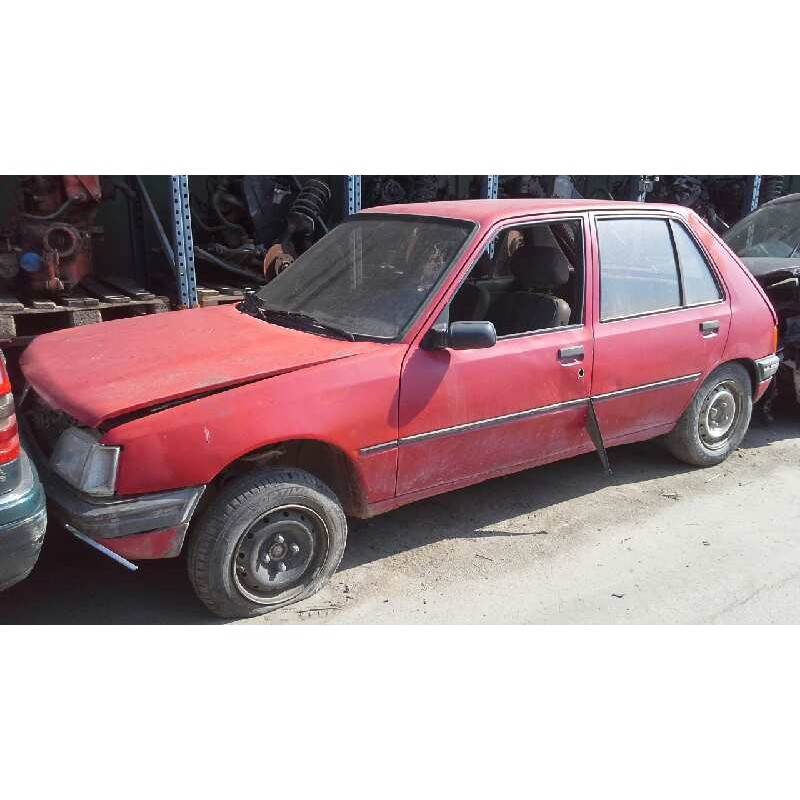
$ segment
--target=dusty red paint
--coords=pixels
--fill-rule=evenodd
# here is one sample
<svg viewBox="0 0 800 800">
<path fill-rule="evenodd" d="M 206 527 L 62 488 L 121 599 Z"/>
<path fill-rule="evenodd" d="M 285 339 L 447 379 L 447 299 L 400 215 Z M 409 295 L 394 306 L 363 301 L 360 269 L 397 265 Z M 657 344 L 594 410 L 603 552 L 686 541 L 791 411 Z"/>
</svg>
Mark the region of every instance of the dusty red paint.
<svg viewBox="0 0 800 800">
<path fill-rule="evenodd" d="M 183 537 L 179 535 L 176 527 L 163 530 L 136 534 L 121 537 L 98 540 L 106 547 L 119 555 L 132 560 L 140 560 L 170 558 L 179 555 Z"/>
<path fill-rule="evenodd" d="M 698 380 L 597 403 L 600 424 L 609 445 L 644 439 L 669 431 L 706 375 L 722 361 L 759 358 L 772 352 L 774 312 L 745 268 L 695 214 L 681 207 L 598 201 L 512 200 L 421 204 L 379 208 L 379 212 L 447 216 L 476 221 L 480 229 L 402 341 L 391 344 L 341 341 L 264 323 L 227 306 L 139 318 L 50 334 L 35 341 L 22 359 L 26 377 L 44 399 L 91 427 L 112 420 L 103 442 L 122 446 L 117 492 L 124 496 L 208 483 L 238 457 L 282 440 L 309 439 L 329 444 L 349 460 L 365 514 L 378 513 L 425 496 L 593 449 L 585 427 L 588 397 L 700 372 Z M 503 227 L 563 216 L 583 218 L 586 283 L 583 327 L 504 339 L 491 349 L 458 352 L 421 350 L 420 342 L 485 245 Z M 711 307 L 687 308 L 607 324 L 599 322 L 598 262 L 594 215 L 620 211 L 633 214 L 670 215 L 684 220 L 714 262 L 727 299 Z M 402 438 L 572 400 L 573 406 L 504 423 L 396 445 Z M 131 411 L 205 392 L 211 394 L 118 424 L 112 423 Z M 584 360 L 573 365 L 559 363 L 558 349 L 578 344 L 585 348 Z M 720 333 L 706 338 L 699 336 L 699 321 L 719 319 Z M 387 450 L 360 452 L 365 448 L 388 443 Z"/>
<path fill-rule="evenodd" d="M 315 336 L 264 323 L 240 312 L 232 305 L 146 316 L 58 331 L 33 341 L 21 359 L 26 376 L 50 405 L 63 410 L 85 425 L 96 426 L 106 419 L 179 398 L 284 373 L 298 368 L 379 349 L 382 345 L 366 342 L 355 343 Z"/>
</svg>

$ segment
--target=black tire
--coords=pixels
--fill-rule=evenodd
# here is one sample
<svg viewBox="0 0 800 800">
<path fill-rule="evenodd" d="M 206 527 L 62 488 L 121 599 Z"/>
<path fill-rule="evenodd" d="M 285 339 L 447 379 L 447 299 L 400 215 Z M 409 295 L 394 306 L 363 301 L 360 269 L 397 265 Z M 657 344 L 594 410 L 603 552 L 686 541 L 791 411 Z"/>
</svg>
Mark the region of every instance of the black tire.
<svg viewBox="0 0 800 800">
<path fill-rule="evenodd" d="M 235 479 L 225 486 L 194 525 L 187 553 L 189 577 L 198 596 L 211 612 L 223 618 L 239 618 L 256 616 L 307 598 L 319 590 L 336 570 L 344 552 L 347 530 L 345 514 L 335 495 L 325 484 L 304 470 L 288 467 L 265 467 Z"/>
<path fill-rule="evenodd" d="M 731 363 L 720 367 L 711 374 L 702 385 L 673 430 L 665 438 L 666 447 L 676 458 L 691 465 L 703 467 L 713 466 L 722 462 L 739 446 L 749 426 L 753 407 L 752 397 L 753 391 L 751 379 L 746 369 L 739 364 Z M 725 431 L 717 437 L 713 436 L 714 431 Z M 731 397 L 734 405 L 731 410 Z"/>
</svg>

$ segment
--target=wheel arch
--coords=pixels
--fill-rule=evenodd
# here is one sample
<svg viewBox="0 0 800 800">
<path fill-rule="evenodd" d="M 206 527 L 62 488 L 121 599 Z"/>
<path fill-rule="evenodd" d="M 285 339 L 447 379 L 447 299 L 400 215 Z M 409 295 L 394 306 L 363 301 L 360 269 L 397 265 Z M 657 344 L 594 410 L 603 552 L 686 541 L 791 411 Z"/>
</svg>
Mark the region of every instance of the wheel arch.
<svg viewBox="0 0 800 800">
<path fill-rule="evenodd" d="M 728 361 L 727 361 L 719 365 L 721 367 L 727 364 L 737 364 L 745 368 L 750 378 L 751 386 L 751 391 L 754 401 L 759 386 L 757 368 L 754 360 L 746 357 L 742 357 Z"/>
<path fill-rule="evenodd" d="M 367 516 L 366 492 L 356 465 L 344 450 L 324 440 L 310 439 L 292 439 L 270 443 L 239 456 L 218 472 L 209 485 L 209 499 L 228 481 L 253 469 L 264 466 L 291 467 L 302 469 L 318 478 L 334 492 L 348 516 L 359 517 Z"/>
</svg>

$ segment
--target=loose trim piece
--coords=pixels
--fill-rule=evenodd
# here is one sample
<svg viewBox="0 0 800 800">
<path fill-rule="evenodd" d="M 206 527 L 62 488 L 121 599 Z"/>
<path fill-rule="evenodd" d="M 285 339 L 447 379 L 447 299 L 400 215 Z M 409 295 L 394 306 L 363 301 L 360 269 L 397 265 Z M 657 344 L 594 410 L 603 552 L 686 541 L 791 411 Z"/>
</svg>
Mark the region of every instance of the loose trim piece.
<svg viewBox="0 0 800 800">
<path fill-rule="evenodd" d="M 398 444 L 398 440 L 391 440 L 393 441 L 378 444 L 362 448 L 359 451 L 360 455 L 370 455 L 395 448 Z"/>
<path fill-rule="evenodd" d="M 359 455 L 369 455 L 389 450 L 404 444 L 411 444 L 439 437 L 466 432 L 537 416 L 588 404 L 590 399 L 586 397 L 548 405 L 476 421 L 415 434 L 388 442 L 373 445 L 359 449 Z M 700 377 L 701 373 L 692 374 L 636 386 L 592 396 L 591 400 L 596 402 L 669 386 L 692 382 Z"/>
</svg>

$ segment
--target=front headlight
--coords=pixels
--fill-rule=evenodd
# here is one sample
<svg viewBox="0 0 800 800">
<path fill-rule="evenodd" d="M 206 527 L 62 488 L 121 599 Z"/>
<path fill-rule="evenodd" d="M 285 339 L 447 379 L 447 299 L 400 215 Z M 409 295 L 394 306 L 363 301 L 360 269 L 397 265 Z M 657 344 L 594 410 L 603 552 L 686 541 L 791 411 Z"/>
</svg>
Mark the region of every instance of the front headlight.
<svg viewBox="0 0 800 800">
<path fill-rule="evenodd" d="M 97 440 L 97 435 L 86 429 L 71 427 L 62 433 L 57 441 L 49 462 L 53 470 L 73 486 L 90 495 L 105 496 L 114 495 L 118 460 L 120 451 L 119 447 L 102 445 Z"/>
</svg>

